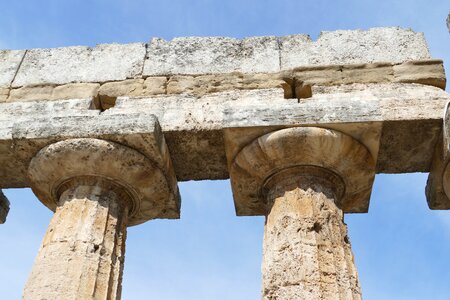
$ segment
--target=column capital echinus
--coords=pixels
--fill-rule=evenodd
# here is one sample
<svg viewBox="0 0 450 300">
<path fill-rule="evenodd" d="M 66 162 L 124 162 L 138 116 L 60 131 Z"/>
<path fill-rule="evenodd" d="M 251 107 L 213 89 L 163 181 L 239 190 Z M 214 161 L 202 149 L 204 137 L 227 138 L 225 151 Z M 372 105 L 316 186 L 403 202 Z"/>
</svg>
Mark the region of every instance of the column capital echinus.
<svg viewBox="0 0 450 300">
<path fill-rule="evenodd" d="M 158 217 L 174 217 L 178 214 L 177 207 L 178 190 L 167 177 L 164 171 L 159 168 L 154 162 L 139 152 L 129 147 L 114 142 L 92 138 L 77 138 L 57 142 L 49 145 L 39 151 L 31 161 L 28 172 L 32 190 L 44 205 L 55 212 L 62 194 L 67 190 L 75 186 L 86 185 L 94 185 L 113 191 L 118 194 L 121 201 L 125 201 L 129 211 L 128 220 L 128 226 L 139 224 Z"/>
<path fill-rule="evenodd" d="M 323 182 L 328 182 L 335 194 L 336 204 L 344 211 L 363 211 L 367 209 L 374 179 L 376 163 L 366 146 L 350 136 L 336 130 L 314 127 L 295 127 L 275 131 L 265 134 L 254 140 L 240 151 L 230 164 L 230 175 L 236 208 L 238 215 L 265 215 L 270 209 L 270 203 L 267 203 L 268 193 L 278 180 L 292 180 L 296 177 L 311 176 Z"/>
</svg>

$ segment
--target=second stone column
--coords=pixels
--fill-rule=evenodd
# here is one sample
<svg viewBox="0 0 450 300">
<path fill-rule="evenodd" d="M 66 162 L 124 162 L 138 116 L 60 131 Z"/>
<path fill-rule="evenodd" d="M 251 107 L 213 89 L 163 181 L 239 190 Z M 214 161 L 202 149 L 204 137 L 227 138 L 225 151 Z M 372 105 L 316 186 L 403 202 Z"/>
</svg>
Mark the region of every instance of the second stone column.
<svg viewBox="0 0 450 300">
<path fill-rule="evenodd" d="M 264 234 L 262 272 L 262 299 L 361 299 L 361 291 L 346 226 L 343 219 L 343 209 L 366 204 L 370 196 L 371 188 L 375 172 L 375 164 L 371 154 L 365 146 L 344 133 L 329 129 L 310 127 L 298 127 L 279 130 L 263 135 L 241 149 L 230 165 L 230 174 L 232 181 L 234 198 L 239 211 L 247 215 L 256 214 L 264 214 L 266 218 Z"/>
</svg>

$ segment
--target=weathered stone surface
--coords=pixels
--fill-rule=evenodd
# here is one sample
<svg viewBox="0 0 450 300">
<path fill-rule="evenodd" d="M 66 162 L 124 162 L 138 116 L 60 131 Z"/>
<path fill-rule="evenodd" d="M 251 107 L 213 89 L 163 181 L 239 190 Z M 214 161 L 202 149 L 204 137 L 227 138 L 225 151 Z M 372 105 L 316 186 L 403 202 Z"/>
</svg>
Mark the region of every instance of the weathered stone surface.
<svg viewBox="0 0 450 300">
<path fill-rule="evenodd" d="M 327 182 L 326 178 L 316 176 L 321 174 L 302 173 L 297 176 L 290 174 L 280 174 L 268 193 L 267 198 L 270 208 L 267 214 L 264 233 L 262 276 L 263 285 L 262 299 L 361 299 L 361 292 L 352 252 L 342 210 L 336 206 L 338 199 L 333 188 L 333 183 Z"/>
<path fill-rule="evenodd" d="M 438 88 L 414 84 L 357 84 L 334 86 L 313 86 L 313 97 L 306 99 L 285 99 L 283 89 L 230 91 L 197 97 L 190 95 L 166 95 L 143 98 L 118 98 L 116 105 L 101 114 L 106 115 L 121 114 L 122 122 L 131 124 L 137 114 L 153 114 L 158 117 L 169 148 L 178 180 L 221 179 L 228 178 L 228 174 L 222 128 L 232 129 L 236 132 L 235 139 L 239 140 L 244 137 L 252 139 L 252 130 L 256 130 L 257 136 L 263 129 L 266 133 L 281 128 L 296 126 L 319 126 L 341 131 L 351 128 L 364 128 L 362 136 L 355 136 L 352 130 L 345 132 L 355 138 L 374 137 L 381 132 L 381 139 L 378 151 L 365 142 L 377 160 L 377 173 L 427 172 L 430 168 L 432 156 L 441 128 L 442 117 L 445 106 L 450 97 L 446 92 Z M 24 163 L 11 148 L 12 138 L 12 128 L 15 123 L 37 124 L 36 116 L 46 117 L 55 116 L 98 116 L 100 111 L 90 109 L 93 100 L 64 100 L 66 101 L 41 102 L 37 101 L 0 104 L 0 187 L 20 187 L 27 186 Z M 93 118 L 92 128 L 99 126 Z M 74 120 L 73 126 L 75 133 L 78 125 Z M 116 131 L 122 128 L 118 120 Z"/>
<path fill-rule="evenodd" d="M 8 88 L 0 88 L 0 102 L 6 102 L 7 99 L 9 95 L 10 89 Z"/>
<path fill-rule="evenodd" d="M 147 58 L 144 65 L 143 76 L 166 75 L 175 75 L 212 74 L 238 72 L 249 73 L 276 72 L 280 70 L 279 59 L 279 49 L 278 42 L 276 37 L 259 37 L 247 38 L 242 40 L 223 37 L 189 37 L 185 38 L 176 38 L 170 41 L 166 41 L 162 39 L 156 38 L 151 41 L 148 47 Z"/>
<path fill-rule="evenodd" d="M 47 100 L 52 100 L 52 94 L 55 87 L 54 85 L 38 85 L 36 86 L 28 86 L 10 90 L 10 93 L 8 98 L 8 102 L 19 101 L 25 101 L 42 100 L 46 101 Z"/>
<path fill-rule="evenodd" d="M 122 115 L 124 114 L 108 115 L 102 115 L 97 117 L 89 116 L 66 117 L 61 118 L 47 117 L 38 119 L 32 124 L 17 124 L 12 128 L 13 142 L 13 150 L 16 157 L 23 165 L 27 165 L 39 150 L 50 144 L 68 139 L 81 138 L 96 138 L 116 142 L 136 150 L 143 154 L 149 162 L 145 166 L 144 162 L 134 163 L 142 168 L 141 173 L 137 172 L 128 175 L 123 171 L 114 169 L 114 163 L 123 163 L 123 160 L 115 160 L 107 156 L 108 152 L 102 154 L 94 149 L 89 148 L 94 153 L 83 152 L 76 162 L 83 160 L 84 154 L 94 161 L 90 167 L 77 163 L 69 167 L 74 173 L 80 168 L 79 172 L 86 172 L 86 174 L 99 173 L 107 178 L 127 177 L 121 181 L 127 182 L 127 186 L 134 187 L 133 181 L 139 173 L 141 179 L 146 178 L 146 183 L 151 184 L 151 178 L 158 181 L 158 187 L 149 188 L 145 185 L 138 188 L 134 194 L 140 195 L 136 214 L 130 218 L 129 224 L 134 225 L 153 218 L 178 218 L 180 203 L 176 178 L 167 146 L 160 130 L 157 120 L 153 115 L 148 114 Z M 34 191 L 47 207 L 54 210 L 56 200 L 51 197 L 43 182 L 40 186 L 41 192 Z M 50 175 L 62 178 L 64 176 L 55 171 Z M 49 162 L 47 168 L 55 167 Z M 101 162 L 105 164 L 102 168 L 98 166 Z M 55 157 L 51 162 L 56 162 Z M 59 171 L 64 173 L 65 169 Z"/>
<path fill-rule="evenodd" d="M 140 76 L 142 72 L 144 58 L 146 52 L 145 45 L 141 43 L 136 43 L 132 44 L 102 44 L 92 48 L 80 46 L 46 49 L 32 49 L 27 51 L 22 64 L 12 84 L 14 88 L 31 85 L 54 84 L 61 84 L 81 82 L 102 82 L 123 80 Z"/>
<path fill-rule="evenodd" d="M 113 107 L 115 104 L 117 97 L 124 96 L 134 97 L 155 95 L 166 94 L 167 77 L 149 77 L 146 79 L 131 79 L 123 81 L 113 82 L 109 82 L 104 84 L 100 87 L 99 94 L 99 98 L 101 105 L 102 109 L 107 109 Z"/>
<path fill-rule="evenodd" d="M 69 189 L 62 194 L 55 213 L 48 228 L 23 294 L 23 299 L 120 299 L 125 250 L 126 231 L 128 208 L 116 192 L 96 186 L 83 185 Z"/>
<path fill-rule="evenodd" d="M 234 128 L 236 140 L 242 137 L 252 140 L 252 127 L 260 127 L 259 134 L 263 128 L 267 132 L 288 126 L 313 125 L 339 130 L 336 125 L 348 123 L 363 124 L 376 128 L 382 122 L 383 128 L 378 157 L 377 173 L 428 172 L 432 156 L 441 126 L 443 110 L 450 97 L 446 92 L 437 88 L 411 84 L 355 84 L 342 86 L 320 87 L 313 89 L 313 97 L 306 99 L 297 104 L 279 104 L 269 107 L 264 105 L 238 108 L 229 107 L 225 111 L 224 128 Z"/>
<path fill-rule="evenodd" d="M 339 175 L 345 182 L 345 194 L 340 196 L 343 210 L 347 212 L 367 212 L 375 171 L 376 162 L 367 147 L 359 141 L 339 131 L 313 127 L 294 127 L 261 134 L 246 144 L 235 140 L 233 135 L 228 134 L 228 128 L 225 133 L 225 143 L 229 165 L 230 176 L 237 215 L 264 215 L 268 210 L 265 198 L 264 184 L 272 175 L 281 170 L 299 166 L 315 166 L 327 169 Z M 231 153 L 237 148 L 243 149 L 235 153 Z M 236 148 L 236 143 L 240 144 Z"/>
<path fill-rule="evenodd" d="M 26 51 L 24 50 L 0 50 L 0 88 L 9 88 L 19 68 L 21 62 Z"/>
<path fill-rule="evenodd" d="M 1 190 L 0 191 L 0 224 L 4 224 L 6 220 L 9 210 L 9 206 L 10 204 L 8 200 Z"/>
<path fill-rule="evenodd" d="M 285 98 L 291 98 L 291 86 L 284 81 L 279 74 L 251 74 L 231 73 L 229 74 L 203 75 L 197 76 L 171 76 L 167 84 L 167 94 L 188 94 L 198 96 L 203 96 L 208 94 L 233 90 L 245 90 L 260 89 L 283 88 L 285 91 Z"/>
<path fill-rule="evenodd" d="M 366 31 L 358 30 L 341 30 L 329 32 L 322 32 L 317 41 L 313 41 L 306 35 L 294 35 L 281 38 L 281 69 L 288 69 L 305 66 L 314 65 L 347 64 L 358 64 L 378 62 L 385 62 L 398 63 L 413 60 L 430 59 L 431 57 L 424 38 L 423 33 L 416 33 L 411 30 L 395 27 L 397 28 L 373 28 Z"/>
<path fill-rule="evenodd" d="M 420 61 L 410 61 L 399 64 L 387 63 L 357 64 L 343 65 L 332 65 L 312 66 L 296 68 L 292 70 L 281 72 L 280 76 L 295 81 L 304 85 L 315 85 L 326 86 L 359 83 L 417 83 L 434 86 L 445 89 L 446 83 L 445 71 L 441 60 L 422 60 Z"/>
<path fill-rule="evenodd" d="M 51 100 L 83 99 L 88 98 L 95 98 L 97 97 L 100 84 L 96 83 L 70 83 L 72 84 L 58 85 L 60 86 L 50 85 L 26 86 L 15 89 L 11 89 L 7 102 L 42 100 L 42 101 Z"/>
<path fill-rule="evenodd" d="M 18 102 L 4 103 L 0 104 L 0 187 L 20 187 L 29 186 L 26 173 L 29 164 L 21 159 L 13 148 L 13 139 L 12 132 L 15 124 L 27 124 L 31 126 L 37 125 L 34 122 L 39 118 L 52 117 L 56 118 L 72 116 L 85 116 L 89 117 L 99 115 L 100 111 L 91 110 L 93 99 L 72 99 L 72 100 L 50 101 L 38 101 Z"/>
<path fill-rule="evenodd" d="M 133 112 L 150 112 L 158 117 L 169 148 L 178 180 L 194 180 L 215 178 L 225 180 L 228 176 L 222 130 L 224 107 L 232 106 L 236 108 L 250 106 L 259 103 L 269 106 L 275 103 L 296 103 L 297 99 L 284 99 L 284 93 L 282 89 L 272 89 L 270 90 L 235 91 L 206 95 L 202 97 L 196 97 L 189 95 L 183 95 L 177 96 L 171 95 L 137 99 L 127 98 L 119 98 L 114 107 L 104 112 L 103 114 L 127 114 Z"/>
</svg>

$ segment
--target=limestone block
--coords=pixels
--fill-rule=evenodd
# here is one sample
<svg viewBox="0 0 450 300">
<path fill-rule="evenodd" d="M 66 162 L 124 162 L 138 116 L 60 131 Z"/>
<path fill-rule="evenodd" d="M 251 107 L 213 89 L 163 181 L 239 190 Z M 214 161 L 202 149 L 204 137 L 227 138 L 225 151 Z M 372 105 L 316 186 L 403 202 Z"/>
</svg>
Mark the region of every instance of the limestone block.
<svg viewBox="0 0 450 300">
<path fill-rule="evenodd" d="M 26 187 L 28 179 L 26 175 L 27 163 L 19 158 L 13 147 L 13 138 L 12 136 L 13 128 L 16 123 L 33 125 L 37 118 L 48 117 L 60 118 L 70 116 L 83 116 L 92 117 L 100 114 L 99 111 L 90 109 L 93 101 L 92 99 L 71 99 L 73 100 L 50 101 L 34 101 L 20 102 L 0 103 L 0 187 Z"/>
<path fill-rule="evenodd" d="M 4 224 L 9 211 L 9 206 L 10 204 L 8 200 L 1 190 L 0 191 L 0 224 Z"/>
<path fill-rule="evenodd" d="M 275 102 L 297 103 L 297 99 L 284 99 L 283 90 L 279 89 L 240 91 L 230 91 L 197 97 L 190 95 L 172 95 L 133 99 L 129 98 L 118 98 L 115 106 L 102 114 L 127 114 L 133 112 L 143 112 L 155 114 L 160 122 L 169 148 L 178 180 L 198 180 L 210 178 L 223 179 L 228 178 L 222 130 L 223 114 L 224 108 L 228 106 L 243 107 L 259 103 L 273 106 Z"/>
<path fill-rule="evenodd" d="M 101 103 L 101 106 L 103 109 L 107 109 L 111 107 L 115 104 L 117 97 L 123 96 L 134 97 L 154 95 L 165 94 L 166 90 L 167 78 L 165 77 L 149 77 L 146 79 L 129 79 L 124 81 L 110 82 L 105 83 L 100 87 L 99 92 L 99 99 Z"/>
<path fill-rule="evenodd" d="M 9 88 L 19 68 L 21 62 L 26 51 L 24 50 L 0 50 L 0 88 Z"/>
<path fill-rule="evenodd" d="M 52 95 L 55 87 L 54 85 L 38 85 L 34 86 L 28 86 L 17 88 L 10 89 L 10 93 L 8 98 L 8 102 L 19 101 L 27 101 L 40 100 L 47 101 L 53 99 Z"/>
<path fill-rule="evenodd" d="M 417 83 L 439 87 L 445 90 L 446 84 L 446 79 L 444 67 L 442 63 L 440 64 L 435 60 L 424 60 L 422 61 L 412 61 L 397 65 L 393 65 L 394 75 L 394 82 Z"/>
<path fill-rule="evenodd" d="M 162 39 L 156 38 L 151 41 L 148 47 L 147 58 L 144 65 L 143 76 L 164 75 L 183 75 L 206 74 L 229 73 L 233 72 L 252 73 L 275 72 L 279 71 L 279 49 L 278 42 L 276 37 L 254 37 L 241 40 L 223 37 L 188 37 L 186 38 L 176 38 L 170 41 L 166 41 Z"/>
<path fill-rule="evenodd" d="M 294 35 L 281 38 L 281 69 L 284 70 L 297 67 L 312 65 L 349 64 L 357 64 L 379 62 L 385 62 L 398 63 L 413 60 L 427 59 L 431 58 L 423 33 L 416 33 L 409 29 L 393 28 L 374 28 L 367 30 L 341 30 L 329 32 L 322 32 L 317 41 L 313 41 L 306 35 Z"/>
<path fill-rule="evenodd" d="M 44 101 L 55 100 L 80 99 L 87 98 L 95 98 L 97 97 L 100 84 L 96 83 L 73 83 L 56 86 L 54 85 L 47 85 L 27 86 L 11 89 L 7 102 L 24 101 L 29 101 L 40 100 Z"/>
<path fill-rule="evenodd" d="M 208 94 L 233 90 L 269 89 L 274 88 L 284 88 L 286 93 L 291 92 L 291 87 L 277 74 L 249 74 L 232 73 L 228 74 L 205 75 L 193 76 L 186 76 L 178 75 L 170 77 L 170 78 L 167 84 L 167 94 L 191 94 L 197 96 L 202 96 Z"/>
<path fill-rule="evenodd" d="M 61 84 L 81 82 L 102 82 L 123 80 L 140 76 L 142 71 L 144 58 L 146 52 L 145 45 L 141 43 L 136 43 L 132 44 L 101 44 L 93 48 L 80 46 L 46 49 L 32 49 L 27 51 L 22 64 L 12 85 L 15 88 L 23 86 L 49 84 Z"/>
<path fill-rule="evenodd" d="M 320 86 L 313 88 L 313 96 L 297 104 L 279 104 L 275 107 L 268 107 L 263 104 L 239 108 L 229 107 L 225 109 L 223 128 L 232 128 L 236 133 L 233 138 L 237 141 L 245 137 L 251 139 L 251 126 L 264 128 L 268 132 L 284 126 L 307 125 L 319 124 L 331 129 L 342 130 L 335 127 L 347 123 L 358 123 L 358 127 L 364 125 L 369 132 L 378 128 L 377 122 L 382 122 L 383 126 L 378 154 L 377 173 L 425 172 L 429 171 L 433 151 L 441 130 L 442 114 L 446 104 L 450 99 L 450 95 L 438 88 L 414 84 L 355 84 L 349 85 L 324 87 Z M 246 132 L 239 132 L 240 128 Z M 357 125 L 353 124 L 350 128 Z"/>
<path fill-rule="evenodd" d="M 80 151 L 67 157 L 79 155 L 78 159 L 74 159 L 75 163 L 70 168 L 70 173 L 66 169 L 51 172 L 50 163 L 44 164 L 40 169 L 48 168 L 45 173 L 52 177 L 55 181 L 77 175 L 99 174 L 106 178 L 124 177 L 125 186 L 133 186 L 132 180 L 136 180 L 140 183 L 144 176 L 148 176 L 144 182 L 149 183 L 154 179 L 158 184 L 150 186 L 140 186 L 139 201 L 135 206 L 136 210 L 129 221 L 129 225 L 135 225 L 154 218 L 179 218 L 180 201 L 176 179 L 168 149 L 157 120 L 154 115 L 142 113 L 125 115 L 121 114 L 111 115 L 102 114 L 95 116 L 42 117 L 37 119 L 32 123 L 16 123 L 12 129 L 13 141 L 13 151 L 18 159 L 28 164 L 39 151 L 45 147 L 60 141 L 73 140 L 72 148 L 84 146 L 82 139 L 78 142 L 79 138 L 111 141 L 131 149 L 142 156 L 144 160 L 150 160 L 148 164 L 135 162 L 133 165 L 137 168 L 149 165 L 151 169 L 146 168 L 145 171 L 127 174 L 117 171 L 113 166 L 120 168 L 115 164 L 122 164 L 123 160 L 115 160 L 107 155 L 111 154 L 106 146 L 103 156 L 110 158 L 106 159 L 101 156 L 101 152 L 91 149 L 92 153 Z M 44 180 L 47 184 L 34 184 L 35 192 L 47 207 L 55 211 L 57 199 L 47 195 L 55 195 L 50 192 L 52 180 Z M 86 165 L 77 163 L 87 157 L 96 162 Z M 61 160 L 65 160 L 61 151 L 57 152 Z M 66 151 L 71 151 L 70 146 Z M 102 167 L 98 165 L 103 162 Z M 65 175 L 59 174 L 62 171 Z M 56 161 L 55 157 L 52 161 Z"/>
<path fill-rule="evenodd" d="M 9 88 L 0 88 L 0 102 L 6 102 L 8 98 L 10 92 Z"/>
<path fill-rule="evenodd" d="M 52 93 L 52 100 L 78 99 L 95 98 L 98 96 L 98 91 L 101 84 L 95 83 L 70 83 L 72 84 L 67 84 L 55 87 Z"/>
</svg>

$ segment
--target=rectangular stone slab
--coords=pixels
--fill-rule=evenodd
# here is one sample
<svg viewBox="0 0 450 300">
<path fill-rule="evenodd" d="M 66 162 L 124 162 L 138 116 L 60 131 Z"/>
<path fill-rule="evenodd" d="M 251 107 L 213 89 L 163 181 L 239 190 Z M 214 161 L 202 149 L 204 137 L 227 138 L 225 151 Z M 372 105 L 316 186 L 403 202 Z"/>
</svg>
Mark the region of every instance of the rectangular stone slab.
<svg viewBox="0 0 450 300">
<path fill-rule="evenodd" d="M 133 44 L 101 44 L 93 48 L 82 46 L 76 46 L 60 48 L 42 49 L 34 49 L 28 50 L 17 74 L 12 84 L 13 88 L 32 85 L 55 84 L 62 84 L 80 82 L 101 82 L 123 80 L 136 77 L 141 75 L 146 51 L 145 43 L 135 43 Z"/>
<path fill-rule="evenodd" d="M 228 177 L 223 128 L 249 131 L 258 130 L 262 127 L 266 130 L 292 126 L 343 126 L 348 123 L 372 130 L 375 123 L 382 127 L 379 147 L 377 173 L 429 172 L 432 154 L 439 135 L 445 105 L 450 99 L 450 95 L 438 88 L 415 84 L 396 83 L 398 84 L 361 84 L 325 87 L 316 90 L 311 98 L 303 99 L 285 99 L 283 89 L 232 91 L 196 97 L 185 95 L 172 95 L 141 98 L 120 98 L 114 107 L 104 112 L 89 110 L 87 105 L 83 108 L 64 112 L 68 117 L 72 114 L 92 116 L 91 126 L 96 127 L 94 119 L 101 120 L 107 116 L 120 115 L 116 130 L 120 131 L 121 122 L 131 124 L 127 119 L 140 114 L 153 114 L 158 118 L 170 152 L 178 180 L 224 179 Z M 8 133 L 3 134 L 0 140 L 0 187 L 26 187 L 25 165 L 11 150 L 12 143 L 11 128 Z M 60 101 L 50 102 L 24 102 L 20 104 L 25 110 L 23 115 L 19 118 L 20 110 L 16 109 L 16 115 L 9 116 L 6 104 L 0 104 L 4 112 L 0 114 L 9 128 L 17 121 L 33 124 L 40 115 L 39 111 L 47 111 L 47 115 L 52 115 L 52 108 L 45 105 L 55 105 Z M 40 110 L 35 107 L 47 107 Z"/>
<path fill-rule="evenodd" d="M 19 68 L 21 62 L 25 53 L 25 50 L 0 50 L 0 88 L 9 88 Z"/>
</svg>

